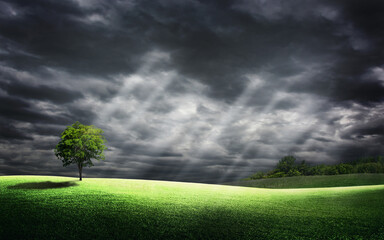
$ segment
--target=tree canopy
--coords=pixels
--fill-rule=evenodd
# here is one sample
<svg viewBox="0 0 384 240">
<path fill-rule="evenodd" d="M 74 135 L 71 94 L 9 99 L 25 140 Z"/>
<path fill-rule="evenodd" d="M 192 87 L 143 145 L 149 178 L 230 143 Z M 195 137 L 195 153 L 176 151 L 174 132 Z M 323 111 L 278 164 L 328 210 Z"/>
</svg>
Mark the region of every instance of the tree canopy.
<svg viewBox="0 0 384 240">
<path fill-rule="evenodd" d="M 296 159 L 292 156 L 284 156 L 279 162 L 276 167 L 277 170 L 284 173 L 288 173 L 293 167 Z"/>
<path fill-rule="evenodd" d="M 248 179 L 276 178 L 281 177 L 303 176 L 322 175 L 334 175 L 343 174 L 366 173 L 384 173 L 384 156 L 370 157 L 363 157 L 356 160 L 350 162 L 346 162 L 333 165 L 325 165 L 325 164 L 310 166 L 304 159 L 298 164 L 295 163 L 296 158 L 293 156 L 284 156 L 278 163 L 274 169 L 268 172 L 258 172 L 254 174 L 247 178 Z"/>
<path fill-rule="evenodd" d="M 55 154 L 58 159 L 62 160 L 64 168 L 65 167 L 71 164 L 76 164 L 79 170 L 79 174 L 80 182 L 82 179 L 82 170 L 84 166 L 90 167 L 94 165 L 91 159 L 101 160 L 105 160 L 104 150 L 108 148 L 105 145 L 106 141 L 105 137 L 102 135 L 104 131 L 92 125 L 84 125 L 77 121 L 72 125 L 67 127 L 61 134 L 61 139 L 55 148 Z"/>
</svg>

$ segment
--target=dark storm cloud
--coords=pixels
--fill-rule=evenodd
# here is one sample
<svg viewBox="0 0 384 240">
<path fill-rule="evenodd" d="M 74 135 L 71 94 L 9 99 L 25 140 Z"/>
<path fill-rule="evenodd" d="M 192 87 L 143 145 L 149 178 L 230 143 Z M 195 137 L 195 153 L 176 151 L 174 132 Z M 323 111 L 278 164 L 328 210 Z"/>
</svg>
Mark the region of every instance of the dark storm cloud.
<svg viewBox="0 0 384 240">
<path fill-rule="evenodd" d="M 94 9 L 80 10 L 74 2 L 64 2 L 58 5 L 44 1 L 40 4 L 33 4 L 20 1 L 13 2 L 16 11 L 20 8 L 20 16 L 4 19 L 1 35 L 25 47 L 25 51 L 35 55 L 44 57 L 40 64 L 46 64 L 85 74 L 107 75 L 118 72 L 130 72 L 137 67 L 139 56 L 152 48 L 160 48 L 171 51 L 173 63 L 182 74 L 195 78 L 211 86 L 212 96 L 228 99 L 234 98 L 243 91 L 246 79 L 242 76 L 245 71 L 277 71 L 293 74 L 301 70 L 297 66 L 289 65 L 292 57 L 324 52 L 323 46 L 331 40 L 324 38 L 324 25 L 315 22 L 312 26 L 300 25 L 295 20 L 272 24 L 255 19 L 249 14 L 233 9 L 229 4 L 210 2 L 204 4 L 191 1 L 180 3 L 169 1 L 139 1 L 133 9 L 119 9 L 116 3 L 101 5 Z M 109 11 L 114 12 L 108 21 L 118 29 L 105 25 L 87 24 L 76 19 L 85 19 L 93 14 L 102 14 Z M 290 41 L 285 40 L 285 36 L 289 36 Z M 17 62 L 5 57 L 12 63 Z"/>
<path fill-rule="evenodd" d="M 26 99 L 31 98 L 29 99 L 46 100 L 54 102 L 52 103 L 62 104 L 67 102 L 71 102 L 77 99 L 82 97 L 81 92 L 71 91 L 61 88 L 54 88 L 47 86 L 42 85 L 36 86 L 28 86 L 28 85 L 13 81 L 14 82 L 8 83 L 0 83 L 0 87 L 8 93 L 9 95 L 16 96 Z"/>
<path fill-rule="evenodd" d="M 13 125 L 8 123 L 4 121 L 1 121 L 0 130 L 0 138 L 6 140 L 33 140 L 33 138 L 25 133 L 21 131 Z"/>
<path fill-rule="evenodd" d="M 36 169 L 45 174 L 66 175 L 72 170 L 62 169 L 59 161 L 54 159 L 52 149 L 65 127 L 77 120 L 85 124 L 94 124 L 104 129 L 109 142 L 108 161 L 88 176 L 106 176 L 127 177 L 207 182 L 230 181 L 256 171 L 270 169 L 284 154 L 295 153 L 298 157 L 317 163 L 356 158 L 366 154 L 380 154 L 379 142 L 383 142 L 382 116 L 384 95 L 384 1 L 353 1 L 280 0 L 196 1 L 150 0 L 128 1 L 79 0 L 56 1 L 49 0 L 1 0 L 0 5 L 0 101 L 1 173 L 33 174 Z M 43 159 L 39 164 L 35 163 L 36 158 Z"/>
<path fill-rule="evenodd" d="M 324 69 L 325 74 L 320 74 L 308 81 L 293 85 L 288 88 L 293 92 L 302 92 L 316 94 L 320 96 L 329 98 L 331 100 L 336 104 L 348 104 L 350 101 L 362 104 L 370 104 L 380 102 L 383 100 L 384 94 L 384 87 L 381 81 L 377 79 L 367 79 L 363 76 L 370 70 L 368 66 L 361 66 L 365 63 L 355 64 L 358 66 L 351 65 L 347 59 L 337 67 L 349 66 L 350 70 L 340 74 L 339 69 Z"/>
<path fill-rule="evenodd" d="M 63 127 L 59 125 L 55 125 L 39 124 L 35 124 L 33 129 L 31 130 L 35 133 L 39 135 L 48 136 L 59 136 L 59 134 L 63 131 L 64 131 Z"/>
<path fill-rule="evenodd" d="M 155 146 L 151 146 L 147 144 L 144 144 L 133 143 L 129 144 L 124 144 L 122 147 L 121 155 L 124 156 L 133 156 L 137 155 L 141 156 L 160 157 L 182 157 L 182 154 L 173 152 L 172 149 L 162 149 Z"/>
<path fill-rule="evenodd" d="M 54 117 L 46 115 L 38 111 L 32 110 L 30 104 L 22 100 L 16 98 L 10 97 L 0 97 L 0 109 L 3 118 L 29 122 L 61 122 L 66 121 L 62 118 L 58 117 Z"/>
<path fill-rule="evenodd" d="M 340 145 L 336 148 L 331 149 L 329 150 L 330 154 L 332 154 L 338 156 L 344 162 L 349 162 L 357 159 L 358 158 L 369 156 L 375 156 L 382 155 L 382 152 L 378 144 L 372 144 L 372 142 L 368 143 L 364 142 L 360 142 L 359 144 L 350 144 Z M 336 163 L 341 161 L 335 159 L 332 161 Z"/>
<path fill-rule="evenodd" d="M 341 16 L 332 23 L 313 9 L 313 4 L 322 6 L 313 0 L 310 5 L 304 1 L 280 2 L 264 6 L 258 1 L 252 4 L 240 1 L 240 6 L 249 6 L 249 12 L 233 3 L 209 1 L 205 3 L 189 1 L 178 3 L 171 1 L 139 1 L 130 9 L 120 9 L 118 3 L 98 4 L 93 8 L 87 9 L 81 8 L 74 2 L 64 2 L 59 4 L 43 1 L 33 4 L 22 1 L 12 1 L 16 12 L 19 7 L 21 16 L 6 19 L 2 35 L 18 43 L 28 47 L 27 51 L 37 55 L 41 55 L 52 64 L 72 70 L 78 69 L 82 74 L 109 74 L 119 72 L 129 72 L 136 68 L 138 56 L 154 47 L 170 50 L 174 65 L 183 74 L 202 81 L 211 87 L 212 96 L 230 99 L 239 95 L 246 85 L 242 75 L 247 71 L 266 71 L 278 76 L 294 75 L 303 71 L 300 65 L 292 63 L 293 58 L 304 58 L 310 61 L 337 60 L 335 68 L 323 70 L 340 72 L 340 79 L 319 81 L 322 86 L 335 81 L 329 93 L 327 87 L 322 87 L 310 80 L 307 88 L 296 84 L 290 87 L 297 89 L 316 90 L 320 94 L 328 95 L 342 101 L 352 99 L 350 95 L 343 96 L 343 88 L 347 82 L 351 92 L 364 87 L 363 93 L 356 93 L 359 101 L 377 101 L 384 88 L 376 83 L 365 84 L 348 78 L 352 77 L 357 78 L 366 71 L 366 66 L 378 63 L 382 57 L 382 50 L 372 56 L 373 49 L 367 53 L 356 53 L 347 43 L 346 38 L 351 37 L 339 33 L 351 22 L 357 31 L 368 32 L 364 40 L 377 39 L 380 35 L 369 29 L 381 22 L 380 11 L 382 4 L 376 1 L 369 4 L 354 2 L 346 7 L 327 4 L 340 12 Z M 105 21 L 117 27 L 117 31 L 103 24 L 91 24 L 75 20 L 102 13 L 108 14 Z M 32 30 L 38 31 L 33 36 L 31 41 L 24 35 Z M 376 87 L 377 93 L 370 98 L 366 92 Z M 365 7 L 363 12 L 357 12 L 361 4 Z M 367 11 L 370 15 L 369 19 L 364 17 Z M 262 14 L 255 14 L 259 7 Z M 305 20 L 311 24 L 300 24 Z M 299 5 L 300 11 L 296 12 Z"/>
<path fill-rule="evenodd" d="M 118 1 L 107 4 L 97 4 L 92 8 L 79 8 L 75 1 L 69 1 L 58 4 L 48 1 L 33 4 L 23 1 L 12 1 L 16 12 L 19 7 L 21 16 L 5 19 L 2 36 L 27 47 L 26 51 L 39 56 L 44 56 L 44 63 L 84 74 L 105 75 L 124 72 L 130 73 L 138 66 L 140 55 L 153 48 L 159 48 L 170 51 L 173 64 L 182 74 L 199 80 L 210 86 L 211 96 L 231 100 L 238 96 L 246 86 L 245 72 L 269 72 L 276 77 L 296 75 L 304 71 L 303 67 L 292 61 L 297 58 L 312 62 L 329 61 L 335 62 L 335 66 L 324 67 L 323 71 L 332 72 L 327 75 L 322 74 L 315 79 L 297 83 L 290 86 L 295 91 L 302 90 L 317 93 L 341 101 L 356 99 L 363 102 L 378 101 L 383 93 L 383 86 L 373 80 L 367 84 L 359 79 L 370 67 L 381 63 L 383 53 L 379 45 L 372 44 L 369 52 L 356 51 L 348 43 L 348 38 L 355 37 L 343 33 L 351 22 L 354 27 L 353 31 L 366 33 L 364 40 L 378 42 L 379 35 L 373 29 L 382 22 L 380 11 L 382 4 L 376 1 L 366 4 L 355 1 L 346 7 L 328 3 L 322 4 L 334 11 L 340 11 L 340 16 L 335 19 L 327 19 L 312 6 L 323 6 L 317 2 L 293 1 L 289 4 L 279 1 L 265 5 L 257 0 L 253 3 L 244 1 L 234 4 L 211 1 L 203 3 L 188 1 L 177 3 L 173 1 L 138 1 L 129 9 L 120 8 Z M 103 24 L 89 20 L 90 16 L 101 16 L 107 23 Z M 370 15 L 369 19 L 364 18 L 365 12 L 357 12 L 361 4 Z M 348 91 L 344 91 L 345 86 L 349 87 Z M 376 91 L 372 94 L 367 93 L 372 90 Z"/>
<path fill-rule="evenodd" d="M 373 137 L 376 138 L 380 136 L 384 136 L 384 129 L 383 120 L 382 118 L 380 119 L 374 119 L 370 121 L 359 124 L 351 127 L 342 133 L 341 137 L 347 139 L 361 139 Z M 377 142 L 377 139 L 373 140 Z"/>
<path fill-rule="evenodd" d="M 13 7 L 15 15 L 1 18 L 2 26 L 0 34 L 11 41 L 24 46 L 24 50 L 31 54 L 38 56 L 38 59 L 26 59 L 23 66 L 19 66 L 18 58 L 14 59 L 11 55 L 4 58 L 17 67 L 31 67 L 32 69 L 42 64 L 46 64 L 53 67 L 63 68 L 70 72 L 74 72 L 83 74 L 106 75 L 118 72 L 131 72 L 135 67 L 140 54 L 147 49 L 142 47 L 144 38 L 140 41 L 136 37 L 137 30 L 133 30 L 129 32 L 117 30 L 113 31 L 107 26 L 90 26 L 79 21 L 92 13 L 80 8 L 75 1 L 63 1 L 59 3 L 52 1 L 40 1 L 36 2 L 24 1 L 10 1 L 8 4 Z M 95 13 L 103 14 L 104 8 L 95 9 Z"/>
<path fill-rule="evenodd" d="M 323 69 L 322 73 L 315 77 L 310 81 L 297 85 L 290 86 L 292 89 L 305 91 L 323 95 L 337 102 L 351 101 L 365 104 L 375 102 L 382 102 L 384 94 L 384 87 L 381 81 L 376 78 L 367 78 L 366 74 L 374 67 L 383 65 L 384 52 L 382 47 L 383 41 L 383 27 L 384 21 L 383 17 L 384 5 L 382 1 L 371 1 L 367 4 L 360 1 L 333 1 L 328 3 L 333 6 L 340 12 L 338 17 L 334 19 L 336 27 L 332 34 L 344 41 L 331 45 L 327 45 L 331 51 L 325 51 L 332 55 L 332 65 Z"/>
<path fill-rule="evenodd" d="M 97 113 L 93 112 L 95 111 L 91 109 L 85 109 L 87 108 L 80 107 L 75 104 L 76 105 L 69 106 L 68 108 L 69 114 L 65 114 L 66 119 L 68 119 L 64 123 L 69 125 L 70 124 L 77 120 L 82 123 L 85 124 L 92 124 L 93 121 L 97 119 Z"/>
<path fill-rule="evenodd" d="M 382 37 L 384 32 L 384 31 L 381 25 L 384 21 L 384 17 L 382 13 L 384 10 L 384 3 L 379 0 L 375 0 L 364 3 L 360 1 L 356 0 L 350 1 L 334 1 L 330 2 L 331 4 L 338 5 L 342 10 L 344 17 L 352 22 L 355 26 L 357 28 L 365 34 L 366 34 L 373 39 L 379 41 L 373 43 L 378 43 L 383 41 Z"/>
<path fill-rule="evenodd" d="M 54 150 L 57 143 L 59 140 L 58 138 L 56 141 L 52 141 L 52 139 L 51 139 L 47 141 L 42 141 L 38 143 L 34 144 L 31 146 L 33 150 L 41 150 L 52 151 L 53 148 Z"/>
</svg>

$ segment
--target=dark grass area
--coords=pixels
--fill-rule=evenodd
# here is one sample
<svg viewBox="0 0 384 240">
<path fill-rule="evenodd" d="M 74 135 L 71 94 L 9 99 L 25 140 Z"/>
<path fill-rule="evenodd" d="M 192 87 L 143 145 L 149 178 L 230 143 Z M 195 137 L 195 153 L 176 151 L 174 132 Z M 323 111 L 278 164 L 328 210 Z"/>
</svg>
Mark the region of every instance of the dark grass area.
<svg viewBox="0 0 384 240">
<path fill-rule="evenodd" d="M 77 184 L 75 181 L 57 182 L 45 181 L 43 182 L 33 182 L 21 183 L 6 187 L 9 189 L 45 189 L 60 188 L 64 188 L 73 186 L 77 186 Z"/>
<path fill-rule="evenodd" d="M 243 180 L 229 183 L 225 183 L 224 185 L 243 186 L 248 187 L 271 188 L 312 188 L 333 187 L 356 186 L 375 185 L 384 184 L 384 174 L 380 173 L 375 174 L 371 173 L 364 174 L 355 174 L 333 175 L 311 176 L 284 177 L 282 178 L 271 178 L 252 180 Z"/>
</svg>

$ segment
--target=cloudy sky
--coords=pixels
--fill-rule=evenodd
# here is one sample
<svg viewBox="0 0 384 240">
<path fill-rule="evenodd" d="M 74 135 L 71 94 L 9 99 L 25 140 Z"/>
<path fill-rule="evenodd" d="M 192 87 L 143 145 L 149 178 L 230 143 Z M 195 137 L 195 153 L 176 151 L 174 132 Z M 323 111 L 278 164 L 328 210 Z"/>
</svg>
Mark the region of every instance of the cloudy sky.
<svg viewBox="0 0 384 240">
<path fill-rule="evenodd" d="M 257 171 L 271 170 L 282 156 L 292 154 L 313 164 L 334 163 L 355 159 L 362 156 L 383 154 L 384 132 L 384 2 L 380 0 L 363 1 L 359 0 L 322 1 L 308 0 L 215 0 L 62 0 L 0 0 L 0 175 L 19 174 L 33 174 L 77 176 L 76 166 L 64 168 L 53 152 L 62 131 L 76 121 L 102 128 L 108 141 L 106 162 L 96 162 L 94 167 L 84 170 L 85 177 L 106 177 L 152 179 L 217 183 L 243 178 Z"/>
</svg>

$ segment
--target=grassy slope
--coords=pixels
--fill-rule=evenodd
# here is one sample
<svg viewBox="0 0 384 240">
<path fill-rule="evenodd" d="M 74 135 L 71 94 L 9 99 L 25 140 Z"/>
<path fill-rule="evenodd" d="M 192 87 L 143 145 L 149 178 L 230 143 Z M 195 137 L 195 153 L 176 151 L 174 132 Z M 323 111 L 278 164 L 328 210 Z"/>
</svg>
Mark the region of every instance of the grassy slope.
<svg viewBox="0 0 384 240">
<path fill-rule="evenodd" d="M 384 174 L 347 174 L 343 175 L 323 176 L 304 176 L 292 177 L 276 178 L 272 178 L 253 180 L 245 180 L 231 183 L 227 183 L 226 185 L 243 186 L 249 187 L 270 188 L 315 188 L 328 187 L 351 186 L 374 185 L 384 184 Z"/>
<path fill-rule="evenodd" d="M 158 181 L 111 179 L 84 179 L 81 183 L 74 178 L 39 176 L 0 176 L 0 239 L 214 239 L 384 239 L 384 185 L 337 188 L 305 189 L 263 189 L 216 185 Z"/>
</svg>

